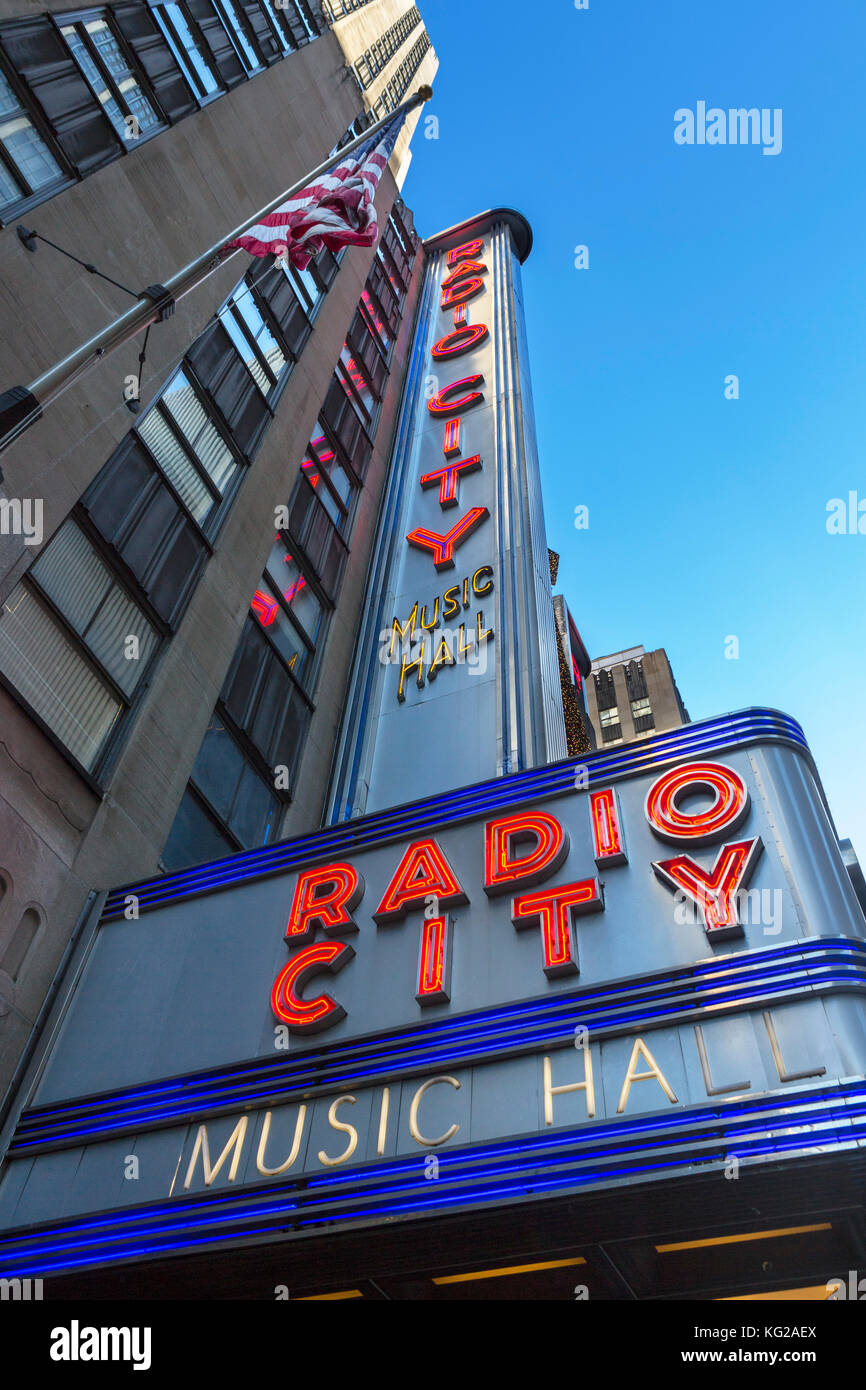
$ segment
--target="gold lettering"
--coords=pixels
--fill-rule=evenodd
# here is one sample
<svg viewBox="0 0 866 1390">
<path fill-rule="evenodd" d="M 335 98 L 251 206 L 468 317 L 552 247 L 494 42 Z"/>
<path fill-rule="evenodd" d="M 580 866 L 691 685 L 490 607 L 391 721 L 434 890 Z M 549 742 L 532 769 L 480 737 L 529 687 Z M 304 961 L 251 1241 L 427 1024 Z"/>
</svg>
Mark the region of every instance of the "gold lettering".
<svg viewBox="0 0 866 1390">
<path fill-rule="evenodd" d="M 406 697 L 404 689 L 405 678 L 412 670 L 417 669 L 417 685 L 419 689 L 424 687 L 423 668 L 423 658 L 419 657 L 413 661 L 407 661 L 404 656 L 401 665 L 400 677 L 397 695 L 398 700 L 402 702 Z"/>
<path fill-rule="evenodd" d="M 215 1165 L 211 1167 L 207 1128 L 204 1124 L 199 1126 L 191 1159 L 188 1167 L 184 1186 L 185 1190 L 189 1188 L 193 1179 L 196 1162 L 201 1152 L 203 1172 L 206 1187 L 210 1186 L 218 1175 L 231 1150 L 235 1149 L 228 1175 L 228 1182 L 234 1182 L 238 1169 L 249 1117 L 245 1115 L 237 1123 Z"/>
<path fill-rule="evenodd" d="M 763 1011 L 763 1018 L 770 1041 L 774 1062 L 781 1082 L 786 1082 L 804 1079 L 825 1074 L 826 1070 L 824 1066 L 798 1072 L 788 1072 L 783 1059 L 772 1016 L 769 1011 Z"/>
<path fill-rule="evenodd" d="M 386 1086 L 383 1089 L 378 1133 L 377 1154 L 384 1156 L 387 1130 L 387 1125 L 389 1110 L 389 1102 L 390 1088 Z"/>
<path fill-rule="evenodd" d="M 479 649 L 483 642 L 487 641 L 493 636 L 493 632 L 492 628 L 482 631 L 483 617 L 483 612 L 479 610 L 477 614 L 477 640 Z"/>
<path fill-rule="evenodd" d="M 459 585 L 448 589 L 443 596 L 444 601 L 443 610 L 443 618 L 448 619 L 458 612 L 460 607 L 459 600 Z M 457 597 L 451 597 L 452 595 Z"/>
<path fill-rule="evenodd" d="M 441 667 L 445 665 L 454 666 L 456 662 L 448 641 L 447 636 L 443 634 L 429 669 L 427 679 L 433 680 Z"/>
<path fill-rule="evenodd" d="M 277 1167 L 269 1167 L 265 1165 L 264 1158 L 270 1130 L 272 1111 L 266 1113 L 258 1147 L 256 1165 L 258 1172 L 264 1175 L 271 1176 L 278 1175 L 288 1170 L 297 1159 L 304 1127 L 307 1106 L 302 1103 L 299 1107 L 291 1150 L 287 1159 Z"/>
<path fill-rule="evenodd" d="M 545 1126 L 553 1126 L 553 1097 L 560 1094 L 571 1093 L 582 1090 L 586 1091 L 587 1116 L 590 1120 L 595 1117 L 595 1103 L 591 1049 L 587 1046 L 580 1049 L 584 1057 L 584 1081 L 553 1087 L 552 1082 L 551 1060 L 547 1055 L 543 1057 L 544 1112 Z"/>
<path fill-rule="evenodd" d="M 329 1108 L 328 1121 L 334 1129 L 345 1133 L 351 1136 L 347 1147 L 343 1153 L 335 1158 L 331 1158 L 321 1149 L 318 1154 L 319 1161 L 326 1166 L 336 1166 L 346 1161 L 356 1150 L 358 1139 L 358 1131 L 350 1124 L 342 1122 L 337 1118 L 336 1113 L 339 1106 L 344 1103 L 357 1104 L 356 1097 L 346 1094 L 335 1099 Z"/>
<path fill-rule="evenodd" d="M 477 570 L 472 578 L 472 588 L 475 595 L 479 596 L 483 596 L 492 590 L 493 586 L 493 570 L 491 565 L 484 565 Z M 486 583 L 481 587 L 478 583 L 479 577 L 486 574 L 489 577 Z"/>
<path fill-rule="evenodd" d="M 420 624 L 421 628 L 428 631 L 432 631 L 438 626 L 439 616 L 439 598 L 437 597 L 434 604 L 432 621 L 426 622 L 426 616 L 427 610 L 426 605 L 422 606 Z"/>
<path fill-rule="evenodd" d="M 649 1050 L 641 1038 L 637 1038 L 634 1043 L 617 1109 L 618 1115 L 625 1112 L 632 1082 L 654 1079 L 658 1081 L 667 1097 L 672 1104 L 678 1103 L 676 1097 Z M 640 1056 L 649 1064 L 650 1070 L 639 1074 L 634 1069 Z"/>
<path fill-rule="evenodd" d="M 459 1125 L 455 1122 L 439 1137 L 435 1139 L 428 1139 L 422 1136 L 418 1127 L 418 1111 L 421 1100 L 428 1089 L 437 1084 L 448 1084 L 457 1089 L 461 1089 L 461 1083 L 453 1077 L 448 1075 L 432 1078 L 421 1085 L 416 1092 L 411 1103 L 409 1121 L 410 1132 L 413 1138 L 418 1144 L 428 1147 L 434 1147 L 445 1143 L 457 1133 Z"/>
<path fill-rule="evenodd" d="M 394 657 L 394 643 L 398 638 L 401 647 L 414 638 L 419 605 L 416 601 L 405 624 L 401 625 L 396 617 L 393 619 L 391 639 L 388 654 L 390 660 Z"/>
<path fill-rule="evenodd" d="M 748 1080 L 717 1088 L 713 1083 L 704 1037 L 700 1025 L 695 1025 L 694 1030 L 705 1087 L 708 1096 L 749 1089 L 751 1084 Z"/>
</svg>

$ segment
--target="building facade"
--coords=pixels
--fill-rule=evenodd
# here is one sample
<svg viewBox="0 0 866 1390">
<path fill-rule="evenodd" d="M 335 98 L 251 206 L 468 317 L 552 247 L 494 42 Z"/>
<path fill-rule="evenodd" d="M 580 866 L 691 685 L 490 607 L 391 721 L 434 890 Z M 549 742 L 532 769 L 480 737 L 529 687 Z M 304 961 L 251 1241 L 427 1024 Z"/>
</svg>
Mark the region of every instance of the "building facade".
<svg viewBox="0 0 866 1390">
<path fill-rule="evenodd" d="M 405 251 L 405 313 L 389 358 L 375 261 L 358 287 L 362 325 L 353 318 L 335 380 L 308 418 L 284 523 L 266 528 L 219 681 L 195 701 L 197 750 L 179 775 L 165 868 L 93 895 L 14 1088 L 0 1141 L 0 1278 L 47 1280 L 50 1297 L 239 1298 L 262 1299 L 703 1298 L 818 1297 L 863 1260 L 866 920 L 802 729 L 779 710 L 751 709 L 592 749 L 571 747 L 563 673 L 593 681 L 575 623 L 551 592 L 554 575 L 544 525 L 520 282 L 532 235 L 521 214 L 498 207 L 418 243 L 398 205 L 391 236 Z M 339 505 L 355 473 L 370 511 L 366 564 L 356 572 L 342 686 L 310 713 L 295 791 L 307 818 L 292 835 L 266 818 L 248 822 L 256 847 L 221 852 L 246 832 L 244 776 L 293 766 L 261 739 L 285 728 L 283 690 L 304 694 L 326 598 L 351 563 L 339 544 Z M 391 439 L 364 430 L 360 410 L 391 363 Z M 85 536 L 100 490 L 74 519 Z M 383 464 L 378 499 L 368 484 L 379 448 Z M 261 371 L 278 363 L 264 338 Z M 620 653 L 634 672 L 645 653 Z"/>
<path fill-rule="evenodd" d="M 691 721 L 680 695 L 667 656 L 663 648 L 647 653 L 642 645 L 613 654 L 593 659 L 586 685 L 586 702 L 588 714 L 599 746 L 626 743 L 679 727 Z"/>
<path fill-rule="evenodd" d="M 304 273 L 235 254 L 149 332 L 143 370 L 136 339 L 70 388 L 4 452 L 0 570 L 0 1077 L 4 1088 L 31 1048 L 40 1014 L 94 889 L 317 827 L 401 384 L 400 364 L 412 329 L 418 237 L 398 192 L 417 115 L 410 115 L 376 195 L 382 237 L 376 251 L 323 252 Z M 5 334 L 0 349 L 3 386 L 31 381 L 130 305 L 143 286 L 167 279 L 433 76 L 437 62 L 418 10 L 397 0 L 324 7 L 303 0 L 196 0 L 21 11 L 8 0 L 0 20 L 0 257 Z"/>
</svg>

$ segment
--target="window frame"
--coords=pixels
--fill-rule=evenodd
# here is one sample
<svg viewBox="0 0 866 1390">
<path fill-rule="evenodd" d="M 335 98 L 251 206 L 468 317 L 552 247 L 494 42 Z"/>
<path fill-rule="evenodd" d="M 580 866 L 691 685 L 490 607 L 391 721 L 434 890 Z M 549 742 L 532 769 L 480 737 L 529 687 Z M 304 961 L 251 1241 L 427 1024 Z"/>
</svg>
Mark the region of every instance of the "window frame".
<svg viewBox="0 0 866 1390">
<path fill-rule="evenodd" d="M 80 180 L 79 176 L 59 144 L 50 123 L 42 111 L 38 101 L 5 53 L 2 44 L 3 34 L 0 26 L 0 71 L 7 82 L 21 109 L 61 170 L 60 177 L 37 190 L 30 187 L 25 176 L 18 168 L 4 141 L 0 138 L 0 159 L 12 179 L 19 187 L 29 189 L 18 200 L 5 204 L 0 203 L 0 226 L 8 225 L 11 221 Z"/>
<path fill-rule="evenodd" d="M 170 128 L 171 124 L 156 94 L 135 53 L 120 31 L 111 7 L 107 6 L 63 12 L 52 12 L 50 18 L 60 38 L 76 65 L 80 74 L 100 106 L 98 94 L 93 90 L 89 78 L 82 68 L 63 31 L 65 27 L 73 26 L 116 104 L 126 118 L 137 118 L 99 52 L 98 46 L 87 31 L 87 23 L 99 20 L 104 22 L 118 47 L 143 96 L 151 107 L 157 119 L 151 129 L 143 130 L 130 141 L 125 140 L 114 127 L 103 106 L 102 113 L 113 129 L 122 153 L 127 153 L 130 147 L 137 147 Z"/>
<path fill-rule="evenodd" d="M 131 695 L 126 693 L 90 650 L 83 635 L 78 632 L 43 587 L 30 567 L 18 580 L 48 612 L 52 620 L 91 672 L 121 706 L 120 710 L 91 768 L 85 767 L 0 668 L 0 683 L 94 791 L 101 796 L 105 794 L 118 759 L 130 720 L 135 717 L 151 686 L 157 666 L 171 637 L 171 631 L 135 583 L 124 571 L 126 567 L 112 552 L 79 503 L 70 512 L 35 559 L 43 555 L 63 525 L 71 520 L 84 535 L 111 577 L 112 588 L 102 601 L 116 588 L 139 609 L 156 634 L 156 641 Z"/>
</svg>

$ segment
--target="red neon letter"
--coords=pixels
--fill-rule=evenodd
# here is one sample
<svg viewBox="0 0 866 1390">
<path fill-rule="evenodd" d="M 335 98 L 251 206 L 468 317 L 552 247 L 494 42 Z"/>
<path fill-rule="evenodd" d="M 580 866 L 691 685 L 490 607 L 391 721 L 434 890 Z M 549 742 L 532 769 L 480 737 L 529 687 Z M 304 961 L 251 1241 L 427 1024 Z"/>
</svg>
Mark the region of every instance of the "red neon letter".
<svg viewBox="0 0 866 1390">
<path fill-rule="evenodd" d="M 674 889 L 683 891 L 702 909 L 707 936 L 714 940 L 744 935 L 735 896 L 747 880 L 762 849 L 761 838 L 727 844 L 721 848 L 711 872 L 707 872 L 686 854 L 651 865 L 660 879 Z"/>
<path fill-rule="evenodd" d="M 359 904 L 364 892 L 364 881 L 349 864 L 340 863 L 327 865 L 303 872 L 299 875 L 289 915 L 286 938 L 308 937 L 319 924 L 326 933 L 341 930 L 358 931 L 349 913 Z"/>
<path fill-rule="evenodd" d="M 348 944 L 337 942 L 320 942 L 306 947 L 296 954 L 278 975 L 271 992 L 271 1006 L 275 1015 L 295 1031 L 314 1032 L 331 1027 L 346 1016 L 346 1011 L 325 993 L 308 1001 L 300 998 L 296 991 L 309 976 L 323 970 L 335 973 L 343 968 L 354 955 L 354 950 Z"/>
<path fill-rule="evenodd" d="M 444 455 L 448 458 L 456 456 L 461 450 L 460 440 L 461 424 L 460 417 L 448 421 L 445 427 L 443 450 Z"/>
<path fill-rule="evenodd" d="M 745 785 L 739 775 L 726 765 L 708 762 L 695 762 L 676 767 L 659 778 L 650 790 L 646 802 L 646 816 L 654 832 L 663 838 L 675 841 L 686 840 L 694 844 L 709 842 L 732 830 L 742 822 L 748 812 L 749 798 Z M 677 809 L 677 800 L 696 791 L 709 791 L 715 799 L 709 809 L 698 812 L 682 812 Z"/>
<path fill-rule="evenodd" d="M 484 381 L 482 374 L 474 374 L 453 383 L 443 388 L 428 400 L 427 405 L 428 411 L 434 415 L 450 415 L 455 411 L 461 411 L 466 410 L 484 399 L 482 392 L 473 390 L 467 391 L 465 395 L 449 401 L 448 397 L 454 392 L 464 387 L 472 387 Z"/>
<path fill-rule="evenodd" d="M 410 544 L 422 549 L 428 549 L 432 552 L 435 567 L 439 570 L 454 567 L 453 553 L 456 546 L 464 540 L 489 514 L 487 507 L 476 507 L 467 512 L 461 520 L 444 536 L 424 528 L 416 528 L 405 537 Z"/>
<path fill-rule="evenodd" d="M 598 866 L 613 866 L 627 864 L 627 860 L 620 823 L 618 800 L 613 787 L 590 793 L 590 816 L 595 859 Z"/>
<path fill-rule="evenodd" d="M 445 913 L 439 916 L 425 919 L 422 924 L 416 1000 L 423 1007 L 437 1003 L 449 1001 L 450 946 L 451 926 L 449 914 Z"/>
<path fill-rule="evenodd" d="M 540 923 L 542 935 L 544 971 L 548 978 L 578 973 L 576 945 L 572 940 L 570 919 L 578 913 L 603 910 L 604 905 L 597 880 L 592 878 L 516 898 L 512 901 L 512 920 L 517 931 Z"/>
<path fill-rule="evenodd" d="M 443 289 L 440 302 L 441 309 L 461 304 L 475 297 L 485 288 L 485 282 L 479 277 L 471 277 Z"/>
<path fill-rule="evenodd" d="M 476 239 L 467 242 L 449 251 L 446 258 L 448 266 L 453 266 L 461 260 L 476 256 L 483 246 L 482 239 Z"/>
<path fill-rule="evenodd" d="M 476 472 L 481 466 L 481 458 L 478 454 L 464 460 L 456 461 L 434 471 L 424 475 L 420 479 L 421 488 L 432 486 L 438 482 L 440 487 L 439 500 L 443 508 L 457 504 L 457 483 L 460 472 Z"/>
<path fill-rule="evenodd" d="M 378 909 L 373 913 L 374 921 L 384 923 L 404 917 L 408 908 L 423 904 L 431 896 L 437 900 L 437 908 L 469 902 L 442 851 L 433 839 L 414 842 L 408 846 L 386 890 Z"/>
<path fill-rule="evenodd" d="M 491 896 L 507 891 L 519 882 L 527 884 L 542 881 L 553 874 L 563 863 L 568 853 L 569 843 L 567 834 L 559 822 L 551 815 L 542 811 L 517 814 L 488 822 L 485 828 L 485 892 Z M 527 842 L 533 846 L 528 853 L 518 856 L 513 854 L 514 846 Z"/>
<path fill-rule="evenodd" d="M 472 349 L 485 340 L 488 335 L 488 329 L 485 324 L 461 326 L 451 331 L 438 340 L 431 348 L 431 355 L 438 360 L 453 358 Z"/>
<path fill-rule="evenodd" d="M 442 283 L 442 290 L 451 288 L 466 276 L 479 276 L 487 273 L 487 266 L 480 262 L 473 260 L 462 260 Z"/>
</svg>

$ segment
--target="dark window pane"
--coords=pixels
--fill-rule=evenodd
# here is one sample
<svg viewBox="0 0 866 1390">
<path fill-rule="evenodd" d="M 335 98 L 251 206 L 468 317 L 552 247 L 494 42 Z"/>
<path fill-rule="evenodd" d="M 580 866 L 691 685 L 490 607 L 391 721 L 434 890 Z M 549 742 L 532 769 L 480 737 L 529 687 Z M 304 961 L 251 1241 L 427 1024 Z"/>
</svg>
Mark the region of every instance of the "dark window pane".
<svg viewBox="0 0 866 1390">
<path fill-rule="evenodd" d="M 297 765 L 311 715 L 309 708 L 303 701 L 299 695 L 295 695 L 285 712 L 281 726 L 278 731 L 274 752 L 274 766 L 287 766 L 291 777 Z"/>
<path fill-rule="evenodd" d="M 186 790 L 162 855 L 163 864 L 171 871 L 179 870 L 190 865 L 224 857 L 236 849 L 227 836 L 222 833 L 191 792 Z"/>
<path fill-rule="evenodd" d="M 191 779 L 221 817 L 227 820 L 244 766 L 243 755 L 218 714 L 214 711 L 191 774 Z"/>
<path fill-rule="evenodd" d="M 231 716 L 242 729 L 246 727 L 263 667 L 268 654 L 267 645 L 253 624 L 252 620 L 248 619 L 222 692 L 222 698 Z"/>
<path fill-rule="evenodd" d="M 187 7 L 200 30 L 214 67 L 226 87 L 230 88 L 245 80 L 245 72 L 227 32 L 217 15 L 211 0 L 187 0 Z"/>
<path fill-rule="evenodd" d="M 230 819 L 230 828 L 246 848 L 252 848 L 268 843 L 275 835 L 279 818 L 280 804 L 261 778 L 248 765 L 243 769 L 241 782 Z"/>
<path fill-rule="evenodd" d="M 95 524 L 106 539 L 113 543 L 131 521 L 155 475 L 154 467 L 133 435 L 127 437 L 100 471 L 84 495 L 82 502 Z"/>
</svg>

